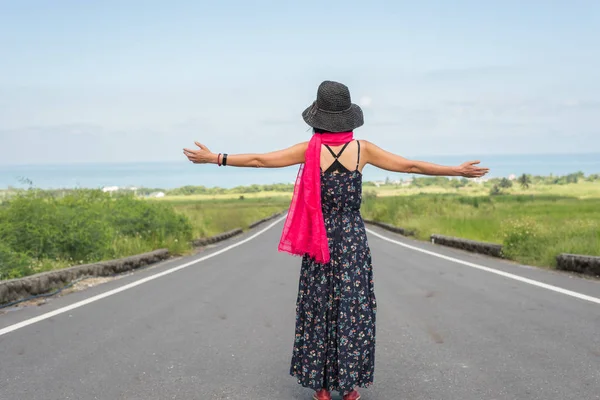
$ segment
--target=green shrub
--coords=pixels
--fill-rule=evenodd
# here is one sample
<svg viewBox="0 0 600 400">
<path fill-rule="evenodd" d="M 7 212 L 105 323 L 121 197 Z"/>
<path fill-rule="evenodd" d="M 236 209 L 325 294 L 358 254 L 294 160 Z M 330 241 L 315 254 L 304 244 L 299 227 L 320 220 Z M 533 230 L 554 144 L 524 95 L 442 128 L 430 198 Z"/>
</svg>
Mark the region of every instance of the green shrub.
<svg viewBox="0 0 600 400">
<path fill-rule="evenodd" d="M 31 274 L 31 268 L 32 260 L 25 255 L 16 252 L 9 248 L 6 244 L 0 243 L 0 280 L 7 279 L 12 279 Z"/>
<path fill-rule="evenodd" d="M 12 199 L 4 211 L 4 217 L 0 226 L 0 241 L 6 243 L 15 251 L 26 254 L 33 258 L 67 259 L 88 261 L 112 256 L 110 249 L 111 239 L 113 232 L 108 222 L 103 216 L 101 202 L 109 203 L 111 199 L 104 199 L 96 194 L 88 192 L 82 192 L 59 198 L 41 196 L 37 194 L 28 194 Z"/>
<path fill-rule="evenodd" d="M 511 259 L 534 260 L 539 257 L 541 250 L 539 236 L 535 222 L 530 217 L 517 220 L 510 220 L 506 222 L 503 227 L 503 251 L 504 255 Z"/>
<path fill-rule="evenodd" d="M 121 234 L 128 236 L 139 236 L 145 239 L 160 240 L 164 240 L 169 237 L 179 236 L 183 239 L 192 239 L 192 225 L 186 217 L 176 212 L 170 204 L 161 202 L 155 202 L 141 201 L 132 197 L 122 197 L 110 203 L 110 213 L 107 213 L 107 218 L 113 226 L 118 227 Z"/>
<path fill-rule="evenodd" d="M 136 199 L 130 195 L 122 195 L 114 198 L 97 190 L 78 190 L 60 194 L 38 191 L 27 191 L 11 198 L 0 207 L 0 241 L 3 245 L 3 274 L 20 276 L 52 268 L 52 265 L 79 264 L 132 255 L 165 247 L 176 253 L 187 250 L 193 231 L 192 225 L 187 217 L 176 212 L 170 204 L 151 202 Z M 34 267 L 25 268 L 24 264 L 34 263 Z"/>
</svg>

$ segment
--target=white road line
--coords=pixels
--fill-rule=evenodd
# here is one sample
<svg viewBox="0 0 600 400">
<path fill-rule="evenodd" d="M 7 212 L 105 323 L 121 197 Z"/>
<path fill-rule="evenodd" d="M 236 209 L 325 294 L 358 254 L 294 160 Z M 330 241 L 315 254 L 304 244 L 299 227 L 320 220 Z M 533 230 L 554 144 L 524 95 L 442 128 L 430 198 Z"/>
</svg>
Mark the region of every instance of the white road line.
<svg viewBox="0 0 600 400">
<path fill-rule="evenodd" d="M 600 298 L 590 296 L 551 285 L 498 270 L 444 255 L 400 242 L 386 237 L 367 228 L 367 232 L 386 241 L 402 246 L 406 248 L 426 254 L 456 263 L 464 265 L 481 270 L 492 273 L 532 285 L 577 298 L 598 304 L 600 304 Z"/>
<path fill-rule="evenodd" d="M 106 292 L 50 312 L 41 315 L 4 328 L 0 330 L 0 336 L 1 336 L 33 324 L 64 313 L 127 290 L 145 283 L 175 272 L 201 262 L 226 252 L 252 240 L 267 231 L 287 217 L 283 217 L 274 222 L 264 229 L 245 239 L 213 253 L 198 259 L 156 274 L 136 281 L 118 288 Z"/>
</svg>

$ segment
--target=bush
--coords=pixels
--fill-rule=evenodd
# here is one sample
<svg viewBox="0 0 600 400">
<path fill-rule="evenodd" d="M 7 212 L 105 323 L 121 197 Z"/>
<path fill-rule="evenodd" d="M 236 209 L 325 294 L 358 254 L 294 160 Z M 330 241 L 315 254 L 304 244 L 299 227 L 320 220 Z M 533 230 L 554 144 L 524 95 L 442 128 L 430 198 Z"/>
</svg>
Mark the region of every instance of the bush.
<svg viewBox="0 0 600 400">
<path fill-rule="evenodd" d="M 502 195 L 503 193 L 503 192 L 498 185 L 494 185 L 490 190 L 490 195 L 493 196 Z"/>
<path fill-rule="evenodd" d="M 507 189 L 512 187 L 513 185 L 512 181 L 506 178 L 502 178 L 499 183 L 498 186 L 501 188 L 507 188 Z"/>
<path fill-rule="evenodd" d="M 2 250 L 3 275 L 21 276 L 53 267 L 51 264 L 79 264 L 132 255 L 165 247 L 177 252 L 182 250 L 192 238 L 192 225 L 187 217 L 178 213 L 168 204 L 138 200 L 128 194 L 112 199 L 109 195 L 97 190 L 79 190 L 57 195 L 48 192 L 30 191 L 19 194 L 3 204 L 0 210 L 0 242 L 4 246 Z M 25 264 L 31 265 L 32 260 L 36 268 L 23 269 Z"/>
<path fill-rule="evenodd" d="M 80 207 L 81 199 L 76 199 L 71 195 L 59 200 L 36 195 L 27 194 L 11 200 L 5 210 L 0 227 L 0 241 L 9 245 L 11 249 L 17 252 L 27 254 L 34 258 L 58 258 L 89 259 L 103 256 L 110 242 L 110 233 L 106 224 L 99 220 L 90 207 Z"/>
<path fill-rule="evenodd" d="M 126 236 L 138 236 L 144 239 L 151 239 L 157 241 L 162 241 L 169 237 L 179 236 L 183 239 L 191 239 L 192 235 L 192 226 L 188 219 L 184 216 L 175 212 L 172 206 L 166 203 L 141 201 L 131 197 L 123 197 L 109 203 L 110 212 L 104 213 L 111 225 L 118 228 L 120 233 Z"/>
<path fill-rule="evenodd" d="M 30 268 L 32 261 L 30 258 L 23 254 L 18 253 L 9 248 L 6 244 L 0 243 L 0 280 L 16 278 L 30 274 Z"/>
<path fill-rule="evenodd" d="M 537 241 L 537 235 L 535 223 L 529 219 L 522 219 L 518 220 L 507 221 L 503 227 L 503 233 L 504 239 L 503 243 L 504 247 L 504 253 L 510 258 L 514 258 L 525 253 L 531 253 Z"/>
</svg>

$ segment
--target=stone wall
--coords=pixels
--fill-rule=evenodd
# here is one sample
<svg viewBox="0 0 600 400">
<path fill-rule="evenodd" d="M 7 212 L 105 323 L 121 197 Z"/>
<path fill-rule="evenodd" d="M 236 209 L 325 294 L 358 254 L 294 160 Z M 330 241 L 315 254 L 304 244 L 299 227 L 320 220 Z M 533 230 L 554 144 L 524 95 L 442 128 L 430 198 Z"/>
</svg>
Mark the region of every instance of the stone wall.
<svg viewBox="0 0 600 400">
<path fill-rule="evenodd" d="M 441 235 L 434 234 L 429 237 L 432 243 L 446 246 L 460 249 L 476 253 L 483 254 L 495 257 L 503 257 L 502 252 L 502 245 L 493 243 L 481 242 L 460 238 Z"/>
<path fill-rule="evenodd" d="M 600 277 L 600 257 L 596 256 L 589 256 L 563 253 L 556 257 L 557 264 L 557 268 L 561 270 L 570 271 L 598 277 Z"/>
<path fill-rule="evenodd" d="M 108 276 L 136 269 L 165 259 L 169 257 L 169 253 L 167 249 L 159 249 L 151 252 L 119 259 L 100 262 L 91 264 L 81 265 L 53 271 L 46 272 L 22 278 L 4 281 L 0 281 L 0 304 L 3 304 L 23 299 L 28 297 L 46 293 L 64 286 L 70 282 L 84 276 Z"/>
<path fill-rule="evenodd" d="M 243 230 L 240 228 L 239 228 L 214 236 L 206 238 L 202 238 L 193 240 L 192 243 L 194 247 L 200 247 L 219 242 L 243 233 Z"/>
<path fill-rule="evenodd" d="M 380 227 L 389 231 L 400 234 L 406 236 L 414 236 L 415 232 L 411 230 L 407 230 L 403 228 L 399 227 L 389 224 L 381 222 L 365 219 L 364 221 L 365 223 Z"/>
<path fill-rule="evenodd" d="M 261 224 L 276 218 L 283 214 L 280 212 L 281 213 L 276 213 L 271 216 L 255 222 L 250 225 L 248 229 L 252 229 L 256 227 Z"/>
</svg>

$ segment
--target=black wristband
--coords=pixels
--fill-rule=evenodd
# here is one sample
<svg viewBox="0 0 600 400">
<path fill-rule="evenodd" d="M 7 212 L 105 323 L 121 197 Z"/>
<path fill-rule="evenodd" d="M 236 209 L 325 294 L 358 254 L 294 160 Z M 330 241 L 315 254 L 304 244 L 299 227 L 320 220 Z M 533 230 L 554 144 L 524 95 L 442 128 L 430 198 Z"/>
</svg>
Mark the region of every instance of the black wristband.
<svg viewBox="0 0 600 400">
<path fill-rule="evenodd" d="M 223 156 L 222 165 L 225 166 L 227 165 L 227 155 L 228 157 L 227 153 L 223 153 Z"/>
</svg>

